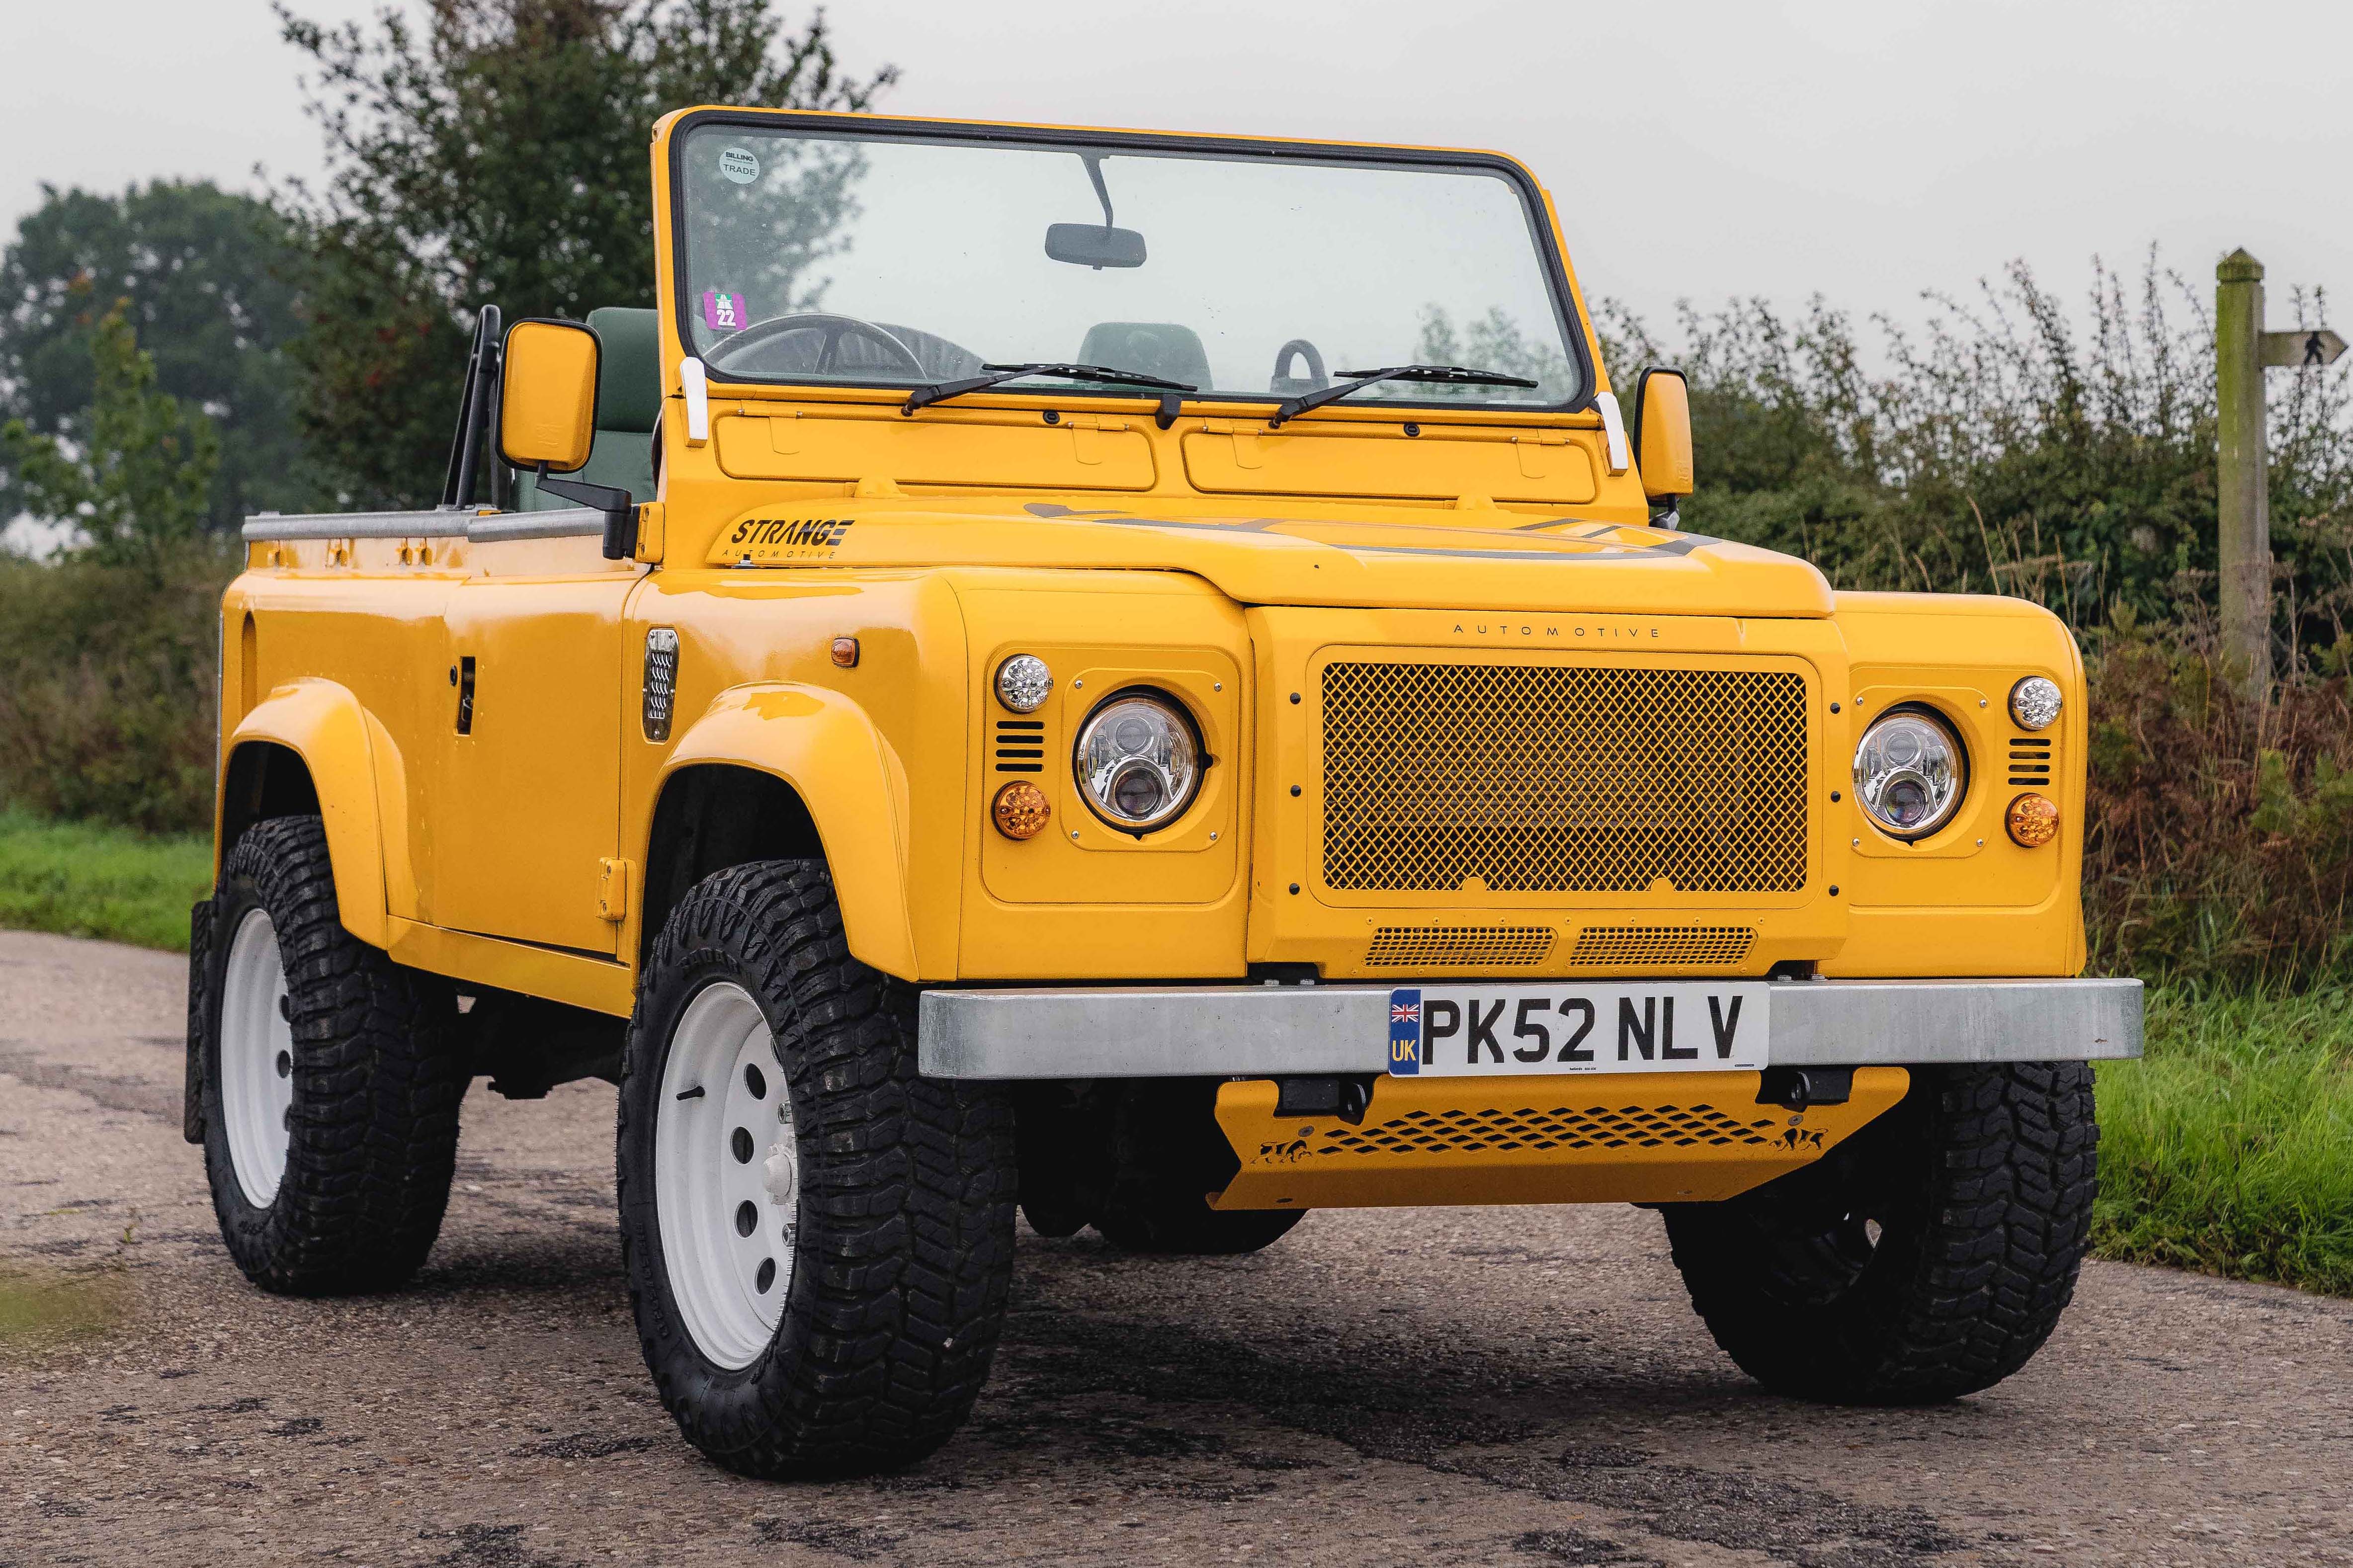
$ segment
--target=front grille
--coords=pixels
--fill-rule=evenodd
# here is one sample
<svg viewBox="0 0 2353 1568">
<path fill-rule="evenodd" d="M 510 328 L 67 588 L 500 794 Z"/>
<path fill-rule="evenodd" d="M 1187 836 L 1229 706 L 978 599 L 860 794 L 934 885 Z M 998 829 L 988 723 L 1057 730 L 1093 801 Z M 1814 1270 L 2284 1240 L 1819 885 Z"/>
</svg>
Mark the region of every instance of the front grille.
<svg viewBox="0 0 2353 1568">
<path fill-rule="evenodd" d="M 2010 785 L 2046 788 L 2051 784 L 2053 742 L 2049 736 L 2016 737 L 2010 742 L 2008 782 Z"/>
<path fill-rule="evenodd" d="M 1754 928 L 1724 926 L 1628 926 L 1624 927 L 1588 927 L 1579 932 L 1569 960 L 1574 967 L 1736 965 L 1746 957 L 1757 935 Z"/>
<path fill-rule="evenodd" d="M 1366 967 L 1426 969 L 1525 967 L 1541 964 L 1549 954 L 1556 935 L 1552 928 L 1543 926 L 1381 927 L 1377 929 L 1366 960 Z"/>
<path fill-rule="evenodd" d="M 1788 892 L 1807 882 L 1807 728 L 1803 678 L 1779 670 L 1383 662 L 1332 662 L 1324 670 L 1324 883 L 1334 890 L 1467 892 Z"/>
<path fill-rule="evenodd" d="M 1526 1151 L 1765 1145 L 1772 1142 L 1776 1119 L 1750 1106 L 1739 1118 L 1704 1102 L 1689 1106 L 1629 1106 L 1617 1110 L 1595 1107 L 1549 1109 L 1414 1110 L 1364 1129 L 1333 1126 L 1308 1142 L 1307 1152 L 1319 1156 L 1427 1153 L 1485 1153 Z"/>
</svg>

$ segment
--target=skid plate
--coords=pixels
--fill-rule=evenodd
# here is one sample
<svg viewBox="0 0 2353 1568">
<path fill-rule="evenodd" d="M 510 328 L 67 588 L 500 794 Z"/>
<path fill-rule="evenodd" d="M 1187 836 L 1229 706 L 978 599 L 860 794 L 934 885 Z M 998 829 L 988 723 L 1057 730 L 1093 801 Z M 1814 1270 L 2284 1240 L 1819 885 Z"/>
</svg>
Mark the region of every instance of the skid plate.
<svg viewBox="0 0 2353 1568">
<path fill-rule="evenodd" d="M 1277 1116 L 1277 1084 L 1271 1079 L 1227 1082 L 1219 1089 L 1216 1115 L 1242 1166 L 1211 1205 L 1219 1209 L 1535 1203 L 1708 1201 L 1729 1197 L 1810 1162 L 1903 1099 L 1910 1079 L 1905 1068 L 1856 1068 L 1850 1100 L 1796 1111 L 1757 1103 L 1758 1072 L 1526 1077 L 1491 1079 L 1377 1078 L 1361 1125 L 1322 1115 Z"/>
</svg>

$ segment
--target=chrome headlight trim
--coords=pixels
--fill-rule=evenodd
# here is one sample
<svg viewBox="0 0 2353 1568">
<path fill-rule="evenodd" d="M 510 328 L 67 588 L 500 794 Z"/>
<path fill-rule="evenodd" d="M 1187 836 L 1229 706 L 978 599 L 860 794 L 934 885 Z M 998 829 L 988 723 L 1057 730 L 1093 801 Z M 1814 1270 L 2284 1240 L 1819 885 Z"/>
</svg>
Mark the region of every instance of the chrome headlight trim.
<svg viewBox="0 0 2353 1568">
<path fill-rule="evenodd" d="M 1952 822 L 1968 791 L 1968 753 L 1955 727 L 1939 713 L 1922 704 L 1904 704 L 1887 711 L 1867 727 L 1857 745 L 1852 769 L 1857 804 L 1877 830 L 1902 842 L 1924 839 Z"/>
<path fill-rule="evenodd" d="M 1073 775 L 1080 794 L 1096 816 L 1112 827 L 1141 837 L 1179 819 L 1197 798 L 1206 761 L 1193 717 L 1179 699 L 1153 687 L 1130 687 L 1112 694 L 1098 704 L 1080 728 L 1072 751 Z"/>
</svg>

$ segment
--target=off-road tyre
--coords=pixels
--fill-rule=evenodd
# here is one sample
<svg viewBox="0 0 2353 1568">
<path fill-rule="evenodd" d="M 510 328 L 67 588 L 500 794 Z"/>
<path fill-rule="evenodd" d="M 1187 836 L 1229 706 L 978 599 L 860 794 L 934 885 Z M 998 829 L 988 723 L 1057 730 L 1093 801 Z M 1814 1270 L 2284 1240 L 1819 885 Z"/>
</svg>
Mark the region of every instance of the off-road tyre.
<svg viewBox="0 0 2353 1568">
<path fill-rule="evenodd" d="M 797 1479 L 865 1474 L 902 1467 L 937 1449 L 965 1420 L 990 1369 L 1007 1305 L 1013 1259 L 1016 1181 L 1012 1112 L 996 1087 L 922 1078 L 917 1068 L 917 990 L 850 957 L 829 872 L 818 860 L 770 860 L 720 871 L 693 887 L 666 918 L 641 976 L 618 1094 L 617 1173 L 625 1263 L 642 1351 L 664 1404 L 689 1441 L 723 1467 L 754 1479 Z M 705 1356 L 686 1327 L 668 1274 L 654 1180 L 657 1118 L 672 1032 L 699 991 L 723 981 L 748 992 L 765 1017 L 790 1100 L 799 1165 L 793 1266 L 774 1338 L 748 1366 L 732 1370 Z"/>
<path fill-rule="evenodd" d="M 1667 1235 L 1695 1308 L 1722 1348 L 1745 1371 L 1777 1393 L 1829 1403 L 1895 1405 L 1937 1403 L 1985 1389 L 2019 1370 L 2044 1343 L 2072 1297 L 2087 1239 L 2097 1174 L 2092 1069 L 2080 1062 L 1915 1068 L 1906 1099 L 1814 1164 L 1727 1202 L 1665 1206 Z"/>
<path fill-rule="evenodd" d="M 438 1236 L 450 1193 L 462 1099 L 470 1076 L 457 1042 L 455 996 L 447 980 L 401 966 L 341 925 L 322 819 L 311 815 L 262 820 L 245 833 L 225 859 L 200 956 L 205 967 L 201 1074 L 206 1165 L 219 1228 L 233 1260 L 252 1283 L 274 1293 L 308 1297 L 379 1291 L 401 1286 L 422 1266 Z M 284 971 L 292 1046 L 286 1170 L 267 1206 L 249 1203 L 233 1168 L 224 1109 L 219 1029 L 224 974 L 235 932 L 255 909 L 269 916 Z"/>
</svg>

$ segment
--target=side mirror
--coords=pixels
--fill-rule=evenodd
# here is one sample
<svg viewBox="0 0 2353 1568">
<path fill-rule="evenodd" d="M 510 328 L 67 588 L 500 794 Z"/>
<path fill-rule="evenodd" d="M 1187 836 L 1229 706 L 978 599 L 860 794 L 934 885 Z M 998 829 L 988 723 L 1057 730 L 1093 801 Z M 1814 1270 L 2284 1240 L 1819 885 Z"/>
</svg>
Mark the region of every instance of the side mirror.
<svg viewBox="0 0 2353 1568">
<path fill-rule="evenodd" d="M 566 473 L 577 470 L 588 462 L 594 440 L 601 345 L 593 331 L 577 322 L 529 318 L 513 323 L 505 339 L 498 436 L 500 456 L 516 468 Z"/>
<path fill-rule="evenodd" d="M 1639 374 L 1635 391 L 1632 437 L 1637 462 L 1647 496 L 1662 501 L 1690 495 L 1694 488 L 1694 450 L 1687 384 L 1682 372 L 1653 367 Z"/>
<path fill-rule="evenodd" d="M 1147 257 L 1145 237 L 1137 231 L 1103 225 L 1057 223 L 1049 226 L 1045 241 L 1045 252 L 1051 259 L 1096 268 L 1130 268 L 1143 266 Z"/>
</svg>

